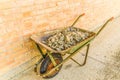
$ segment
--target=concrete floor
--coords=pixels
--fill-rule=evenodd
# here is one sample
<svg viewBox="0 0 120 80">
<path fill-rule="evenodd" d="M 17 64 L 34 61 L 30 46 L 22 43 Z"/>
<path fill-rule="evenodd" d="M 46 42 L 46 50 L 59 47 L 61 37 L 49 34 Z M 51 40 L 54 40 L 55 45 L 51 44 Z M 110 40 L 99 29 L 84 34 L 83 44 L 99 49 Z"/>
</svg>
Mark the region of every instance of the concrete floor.
<svg viewBox="0 0 120 80">
<path fill-rule="evenodd" d="M 89 50 L 89 55 L 86 66 L 80 67 L 77 64 L 70 60 L 64 64 L 61 70 L 58 75 L 53 78 L 49 79 L 44 79 L 41 77 L 36 75 L 33 71 L 33 69 L 28 71 L 29 72 L 21 73 L 23 74 L 14 79 L 15 80 L 120 80 L 120 17 L 115 19 L 110 23 L 109 23 L 99 36 L 94 39 L 95 40 L 91 43 L 90 52 Z M 84 48 L 80 53 L 82 54 L 77 54 L 77 55 L 73 57 L 80 62 L 82 61 L 83 54 L 84 52 Z"/>
</svg>

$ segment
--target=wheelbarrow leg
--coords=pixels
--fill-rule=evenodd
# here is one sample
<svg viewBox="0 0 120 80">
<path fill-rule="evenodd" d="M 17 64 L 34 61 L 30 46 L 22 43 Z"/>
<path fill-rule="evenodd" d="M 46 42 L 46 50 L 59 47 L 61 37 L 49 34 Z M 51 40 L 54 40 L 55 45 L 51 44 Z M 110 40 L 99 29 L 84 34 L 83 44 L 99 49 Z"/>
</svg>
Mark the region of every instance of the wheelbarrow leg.
<svg viewBox="0 0 120 80">
<path fill-rule="evenodd" d="M 78 64 L 80 66 L 84 66 L 86 63 L 88 55 L 88 51 L 89 51 L 90 44 L 88 44 L 87 47 L 86 54 L 84 60 L 85 61 L 81 64 L 74 59 L 72 57 L 71 60 Z"/>
<path fill-rule="evenodd" d="M 43 59 L 45 59 L 45 56 L 47 55 L 44 55 L 42 50 L 36 42 L 36 45 L 39 51 L 41 56 L 42 56 L 42 58 L 38 60 L 39 61 L 35 64 L 34 71 L 37 72 L 37 66 L 40 64 Z"/>
<path fill-rule="evenodd" d="M 36 42 L 36 45 L 39 51 L 41 56 L 42 56 L 43 59 L 45 59 L 46 55 L 45 56 L 42 50 L 38 44 Z"/>
</svg>

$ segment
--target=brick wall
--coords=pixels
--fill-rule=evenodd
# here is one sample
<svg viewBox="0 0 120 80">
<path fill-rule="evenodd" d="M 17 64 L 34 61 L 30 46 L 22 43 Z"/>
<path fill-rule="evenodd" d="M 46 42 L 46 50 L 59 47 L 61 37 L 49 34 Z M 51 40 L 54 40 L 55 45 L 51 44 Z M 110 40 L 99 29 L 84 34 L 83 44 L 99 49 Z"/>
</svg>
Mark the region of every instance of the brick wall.
<svg viewBox="0 0 120 80">
<path fill-rule="evenodd" d="M 37 32 L 55 29 L 62 27 L 65 27 L 71 25 L 77 16 L 82 13 L 86 13 L 86 15 L 80 19 L 76 26 L 79 27 L 86 29 L 91 30 L 97 27 L 101 24 L 107 19 L 112 16 L 117 17 L 120 13 L 120 4 L 119 6 L 120 1 L 118 0 L 92 0 L 0 0 L 0 74 L 2 77 L 5 73 L 6 74 L 17 67 L 21 66 L 32 58 L 39 54 L 38 51 L 35 46 L 34 42 L 29 39 L 29 38 L 33 33 L 37 33 Z M 29 66 L 26 66 L 21 69 L 22 70 L 24 69 Z M 35 63 L 30 63 L 33 64 Z"/>
</svg>

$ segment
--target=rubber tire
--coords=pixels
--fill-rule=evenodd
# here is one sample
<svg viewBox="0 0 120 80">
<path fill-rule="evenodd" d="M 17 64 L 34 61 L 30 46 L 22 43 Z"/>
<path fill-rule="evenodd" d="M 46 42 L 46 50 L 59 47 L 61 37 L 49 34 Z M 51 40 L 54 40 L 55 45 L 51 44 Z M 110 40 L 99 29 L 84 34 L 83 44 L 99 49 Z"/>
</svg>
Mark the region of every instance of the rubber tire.
<svg viewBox="0 0 120 80">
<path fill-rule="evenodd" d="M 40 69 L 40 74 L 43 74 L 47 72 L 47 69 L 50 63 L 51 64 L 52 63 L 49 57 L 50 56 L 46 56 L 46 57 L 41 64 Z M 60 55 L 62 54 L 56 53 L 52 53 L 52 55 L 55 60 L 59 60 L 59 62 L 60 64 L 63 60 L 62 56 Z M 42 77 L 44 78 L 51 78 L 57 75 L 62 67 L 62 64 L 59 68 L 59 69 L 56 73 L 47 75 L 47 76 Z"/>
</svg>

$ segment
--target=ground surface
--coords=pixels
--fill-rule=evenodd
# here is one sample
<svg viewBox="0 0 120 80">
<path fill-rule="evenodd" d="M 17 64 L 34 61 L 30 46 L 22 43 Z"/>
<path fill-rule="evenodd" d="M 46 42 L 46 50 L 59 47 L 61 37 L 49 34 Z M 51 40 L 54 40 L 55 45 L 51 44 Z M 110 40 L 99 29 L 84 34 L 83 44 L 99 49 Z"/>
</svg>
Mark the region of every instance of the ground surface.
<svg viewBox="0 0 120 80">
<path fill-rule="evenodd" d="M 115 19 L 112 22 L 107 25 L 107 26 L 98 37 L 96 37 L 92 43 L 90 48 L 89 55 L 87 62 L 87 64 L 83 67 L 79 67 L 77 64 L 70 60 L 64 64 L 61 70 L 58 75 L 53 78 L 47 80 L 120 80 L 120 17 Z M 39 76 L 36 75 L 33 71 L 33 69 L 29 71 L 24 73 L 13 80 L 46 80 Z M 80 62 L 82 61 L 82 58 L 80 57 L 84 57 L 83 52 L 84 54 L 84 50 L 81 51 L 82 54 L 77 54 L 77 55 L 73 57 Z"/>
</svg>

